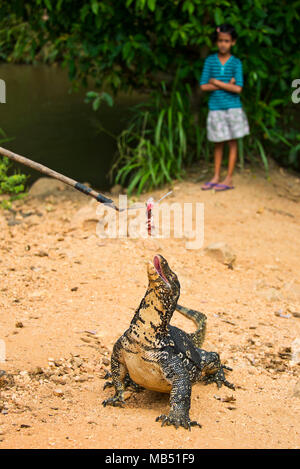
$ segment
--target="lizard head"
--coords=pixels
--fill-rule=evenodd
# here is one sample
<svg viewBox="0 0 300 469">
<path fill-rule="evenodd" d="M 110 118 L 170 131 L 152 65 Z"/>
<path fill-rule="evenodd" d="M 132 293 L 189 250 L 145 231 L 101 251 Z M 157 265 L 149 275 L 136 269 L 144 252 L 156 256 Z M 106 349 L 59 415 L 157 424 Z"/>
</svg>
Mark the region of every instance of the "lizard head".
<svg viewBox="0 0 300 469">
<path fill-rule="evenodd" d="M 148 267 L 148 274 L 149 284 L 158 294 L 169 298 L 177 302 L 180 294 L 180 284 L 176 274 L 170 268 L 167 261 L 164 257 L 160 255 L 156 255 L 153 260 L 153 263 L 149 262 Z"/>
</svg>

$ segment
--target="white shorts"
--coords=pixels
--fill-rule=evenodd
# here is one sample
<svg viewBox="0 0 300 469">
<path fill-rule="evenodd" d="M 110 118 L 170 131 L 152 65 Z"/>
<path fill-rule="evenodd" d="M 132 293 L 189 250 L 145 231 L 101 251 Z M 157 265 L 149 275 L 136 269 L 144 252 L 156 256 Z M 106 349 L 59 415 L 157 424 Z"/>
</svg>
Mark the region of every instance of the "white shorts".
<svg viewBox="0 0 300 469">
<path fill-rule="evenodd" d="M 214 142 L 222 142 L 236 139 L 241 138 L 250 133 L 248 121 L 246 114 L 242 108 L 231 108 L 227 110 L 210 110 L 208 114 L 207 121 L 207 137 L 209 141 Z"/>
</svg>

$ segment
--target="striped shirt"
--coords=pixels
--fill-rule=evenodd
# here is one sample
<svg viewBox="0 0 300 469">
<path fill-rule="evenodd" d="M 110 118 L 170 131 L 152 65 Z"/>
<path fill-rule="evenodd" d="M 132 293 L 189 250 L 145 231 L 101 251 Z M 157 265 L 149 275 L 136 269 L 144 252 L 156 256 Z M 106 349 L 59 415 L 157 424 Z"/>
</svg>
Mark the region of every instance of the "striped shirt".
<svg viewBox="0 0 300 469">
<path fill-rule="evenodd" d="M 235 79 L 235 84 L 242 87 L 243 85 L 243 74 L 241 61 L 232 54 L 223 66 L 220 61 L 217 53 L 209 55 L 205 60 L 203 69 L 199 85 L 208 84 L 210 79 L 214 78 L 228 84 L 233 76 Z M 219 89 L 211 92 L 208 105 L 210 110 L 225 110 L 231 108 L 241 108 L 242 106 L 239 94 Z"/>
</svg>

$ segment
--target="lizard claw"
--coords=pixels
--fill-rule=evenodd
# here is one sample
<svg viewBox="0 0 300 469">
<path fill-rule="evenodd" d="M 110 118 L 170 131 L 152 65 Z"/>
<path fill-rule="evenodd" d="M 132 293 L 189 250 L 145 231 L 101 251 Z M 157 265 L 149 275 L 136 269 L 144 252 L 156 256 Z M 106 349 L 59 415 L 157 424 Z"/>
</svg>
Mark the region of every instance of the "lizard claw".
<svg viewBox="0 0 300 469">
<path fill-rule="evenodd" d="M 222 368 L 221 375 L 221 385 L 223 384 L 227 387 L 231 389 L 235 390 L 235 385 L 229 382 L 225 379 L 225 375 L 223 370 L 225 369 L 231 371 L 232 371 L 232 368 L 229 367 L 224 365 L 221 365 L 221 370 Z"/>
<path fill-rule="evenodd" d="M 223 383 L 224 385 L 231 389 L 235 390 L 235 388 L 234 384 L 229 382 L 226 380 L 224 380 Z"/>
<path fill-rule="evenodd" d="M 192 426 L 196 426 L 203 427 L 198 422 L 189 420 L 189 417 L 178 417 L 166 416 L 164 413 L 156 418 L 156 421 L 162 421 L 161 427 L 162 426 L 167 425 L 174 425 L 176 429 L 180 426 L 181 426 L 190 431 Z"/>
<path fill-rule="evenodd" d="M 109 387 L 113 387 L 114 385 L 112 381 L 106 381 L 103 387 L 103 391 L 104 390 Z"/>
<path fill-rule="evenodd" d="M 224 369 L 232 371 L 232 369 L 224 365 L 221 365 L 218 371 L 215 373 L 211 375 L 204 376 L 202 380 L 205 384 L 209 384 L 215 382 L 219 389 L 223 384 L 231 389 L 235 390 L 235 386 L 231 383 L 226 380 L 224 372 Z"/>
<path fill-rule="evenodd" d="M 105 408 L 107 406 L 105 405 L 118 406 L 123 407 L 123 404 L 125 404 L 125 402 L 123 398 L 123 394 L 120 395 L 118 394 L 113 397 L 107 399 L 102 402 L 102 404 Z"/>
<path fill-rule="evenodd" d="M 144 391 L 142 390 L 146 389 L 141 386 L 133 382 L 132 381 L 129 385 L 130 388 L 134 391 L 138 393 Z"/>
<path fill-rule="evenodd" d="M 233 369 L 225 365 L 222 365 L 222 368 L 230 371 L 233 371 Z"/>
</svg>

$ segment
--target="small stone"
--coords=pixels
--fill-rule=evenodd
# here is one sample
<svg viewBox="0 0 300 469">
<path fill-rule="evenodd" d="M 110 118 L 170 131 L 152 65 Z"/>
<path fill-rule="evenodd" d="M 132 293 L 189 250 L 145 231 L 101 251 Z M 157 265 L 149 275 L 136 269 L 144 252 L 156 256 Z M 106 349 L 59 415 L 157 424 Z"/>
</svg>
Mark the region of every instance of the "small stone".
<svg viewBox="0 0 300 469">
<path fill-rule="evenodd" d="M 45 251 L 42 250 L 38 251 L 36 254 L 35 252 L 35 256 L 42 257 L 48 257 L 48 253 Z"/>
<path fill-rule="evenodd" d="M 41 297 L 46 293 L 45 290 L 37 290 L 33 292 L 29 295 L 29 297 L 34 298 L 39 298 Z"/>
<path fill-rule="evenodd" d="M 77 367 L 81 367 L 83 363 L 82 359 L 78 358 L 80 357 L 75 357 L 74 356 L 73 361 L 76 366 Z"/>
<path fill-rule="evenodd" d="M 298 380 L 295 386 L 293 394 L 293 397 L 297 397 L 300 398 L 300 380 Z"/>
<path fill-rule="evenodd" d="M 81 375 L 83 376 L 76 376 L 75 379 L 77 382 L 84 382 L 88 380 L 88 377 L 85 375 Z"/>
<path fill-rule="evenodd" d="M 218 243 L 213 243 L 206 247 L 205 250 L 205 254 L 228 266 L 232 268 L 232 267 L 236 260 L 236 256 L 233 252 L 232 250 L 226 243 L 222 242 L 216 242 Z"/>
<path fill-rule="evenodd" d="M 59 388 L 55 389 L 55 391 L 54 389 L 53 394 L 58 397 L 62 397 L 64 396 L 64 392 Z"/>
<path fill-rule="evenodd" d="M 227 396 L 223 398 L 221 398 L 221 401 L 224 402 L 235 402 L 236 400 L 236 399 L 232 394 L 231 396 Z"/>
<path fill-rule="evenodd" d="M 270 348 L 274 347 L 272 346 L 274 345 L 270 342 L 266 342 L 265 345 L 266 346 Z"/>
<path fill-rule="evenodd" d="M 21 224 L 22 222 L 13 218 L 9 220 L 8 219 L 7 225 L 9 226 L 13 226 Z"/>
<path fill-rule="evenodd" d="M 16 322 L 15 327 L 18 328 L 23 328 L 24 326 L 22 322 L 21 321 L 17 321 L 19 322 Z"/>
<path fill-rule="evenodd" d="M 277 301 L 281 299 L 281 295 L 277 290 L 276 288 L 267 288 L 267 289 L 261 292 L 260 291 L 260 295 L 268 301 L 270 302 Z"/>
<path fill-rule="evenodd" d="M 51 204 L 47 204 L 45 208 L 47 212 L 52 212 L 54 209 L 53 205 Z"/>
<path fill-rule="evenodd" d="M 279 270 L 279 267 L 275 265 L 266 264 L 265 267 L 266 269 L 276 271 L 274 270 Z"/>
<path fill-rule="evenodd" d="M 102 359 L 103 364 L 107 366 L 108 365 L 110 364 L 110 360 L 105 357 Z"/>
<path fill-rule="evenodd" d="M 62 377 L 52 376 L 51 379 L 55 384 L 60 385 L 65 385 L 67 381 L 65 377 Z"/>
<path fill-rule="evenodd" d="M 90 343 L 92 341 L 90 339 L 85 337 L 81 337 L 80 339 L 84 342 L 86 343 Z"/>
<path fill-rule="evenodd" d="M 105 379 L 106 375 L 107 375 L 108 371 L 104 369 L 101 369 L 99 372 L 99 376 L 100 378 Z"/>
<path fill-rule="evenodd" d="M 29 190 L 29 194 L 30 196 L 39 197 L 44 197 L 57 192 L 64 190 L 66 187 L 64 183 L 60 181 L 51 178 L 43 177 L 34 182 L 34 183 Z"/>
<path fill-rule="evenodd" d="M 131 391 L 125 391 L 123 395 L 124 400 L 127 400 L 131 397 L 132 393 Z"/>
<path fill-rule="evenodd" d="M 296 364 L 300 363 L 300 338 L 296 338 L 292 343 L 291 346 L 291 350 L 292 356 L 291 361 L 291 365 L 298 365 Z"/>
</svg>

